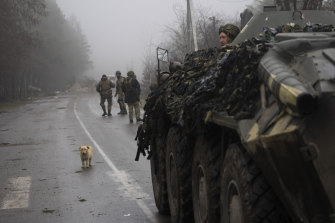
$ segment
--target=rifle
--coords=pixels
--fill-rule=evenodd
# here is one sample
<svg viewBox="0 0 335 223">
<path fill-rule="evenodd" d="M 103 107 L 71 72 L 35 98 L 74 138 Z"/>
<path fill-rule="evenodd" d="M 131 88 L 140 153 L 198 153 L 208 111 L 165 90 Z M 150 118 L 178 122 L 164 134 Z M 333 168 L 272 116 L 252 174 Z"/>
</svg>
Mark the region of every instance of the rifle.
<svg viewBox="0 0 335 223">
<path fill-rule="evenodd" d="M 145 131 L 143 127 L 143 124 L 140 124 L 138 128 L 137 133 L 135 139 L 137 142 L 137 146 L 138 146 L 136 155 L 135 160 L 136 161 L 140 160 L 139 159 L 140 153 L 142 153 L 144 157 L 145 155 L 146 157 L 145 148 L 144 141 L 145 135 Z"/>
</svg>

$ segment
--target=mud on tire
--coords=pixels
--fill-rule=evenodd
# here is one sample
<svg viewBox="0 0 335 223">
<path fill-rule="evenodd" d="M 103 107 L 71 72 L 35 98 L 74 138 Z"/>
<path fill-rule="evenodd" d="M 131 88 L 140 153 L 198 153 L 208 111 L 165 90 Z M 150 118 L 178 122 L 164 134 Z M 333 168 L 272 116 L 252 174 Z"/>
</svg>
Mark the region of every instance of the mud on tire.
<svg viewBox="0 0 335 223">
<path fill-rule="evenodd" d="M 165 158 L 165 150 L 161 149 L 156 149 L 156 151 L 154 151 L 150 160 L 151 170 L 151 174 L 153 189 L 154 197 L 157 208 L 160 214 L 169 214 L 169 206 L 167 192 L 166 179 Z M 155 143 L 157 147 L 161 147 L 163 143 L 164 143 L 162 139 L 157 139 Z"/>
<path fill-rule="evenodd" d="M 191 178 L 192 152 L 190 148 L 186 137 L 184 137 L 182 132 L 180 128 L 176 127 L 173 127 L 169 129 L 167 140 L 166 155 L 166 170 L 167 182 L 168 196 L 171 218 L 171 223 L 193 222 L 193 214 L 191 186 Z"/>
<path fill-rule="evenodd" d="M 214 223 L 219 221 L 219 212 L 220 214 L 219 205 L 220 181 L 219 182 L 220 172 L 220 139 L 217 137 L 213 137 L 207 140 L 203 135 L 197 139 L 194 150 L 192 170 L 192 187 L 194 215 L 195 221 L 197 223 L 212 222 Z"/>
<path fill-rule="evenodd" d="M 167 132 L 163 130 L 164 124 L 161 118 L 158 120 L 156 128 L 161 127 L 161 131 L 157 130 L 155 134 L 153 139 L 152 154 L 150 161 L 151 169 L 151 174 L 153 189 L 154 197 L 156 206 L 160 214 L 168 214 L 170 213 L 168 200 L 166 180 L 165 153 L 166 155 L 166 142 Z"/>
<path fill-rule="evenodd" d="M 246 223 L 250 222 L 255 223 L 289 223 L 290 221 L 286 212 L 268 184 L 261 172 L 247 153 L 240 145 L 232 144 L 228 148 L 221 170 L 221 188 L 220 195 L 221 205 L 220 209 L 221 217 L 221 223 Z"/>
</svg>

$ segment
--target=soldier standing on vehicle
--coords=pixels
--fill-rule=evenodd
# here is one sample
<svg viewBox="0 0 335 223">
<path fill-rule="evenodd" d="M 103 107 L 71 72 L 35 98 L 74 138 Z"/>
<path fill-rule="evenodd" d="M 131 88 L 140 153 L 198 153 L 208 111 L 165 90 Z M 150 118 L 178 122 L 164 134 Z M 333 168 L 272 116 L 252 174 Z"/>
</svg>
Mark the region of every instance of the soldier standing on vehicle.
<svg viewBox="0 0 335 223">
<path fill-rule="evenodd" d="M 116 84 L 116 88 L 115 97 L 119 96 L 118 97 L 118 101 L 120 108 L 120 112 L 117 114 L 127 114 L 127 111 L 124 100 L 124 93 L 122 89 L 122 86 L 124 82 L 125 78 L 121 76 L 121 72 L 120 71 L 116 71 L 116 75 L 117 79 Z"/>
<path fill-rule="evenodd" d="M 228 24 L 221 26 L 219 29 L 219 34 L 221 47 L 225 47 L 224 46 L 231 43 L 239 33 L 240 31 L 240 29 L 236 26 L 232 24 Z"/>
<path fill-rule="evenodd" d="M 96 91 L 100 93 L 100 105 L 102 108 L 103 112 L 102 116 L 107 116 L 105 115 L 111 116 L 112 103 L 112 99 L 113 95 L 112 92 L 112 88 L 116 86 L 115 85 L 111 80 L 109 80 L 105 74 L 103 74 L 101 79 L 97 85 L 96 87 Z M 108 105 L 108 115 L 106 112 L 105 102 L 107 99 Z"/>
<path fill-rule="evenodd" d="M 125 94 L 125 102 L 126 102 L 128 106 L 129 118 L 130 123 L 133 123 L 133 109 L 135 109 L 135 114 L 137 122 L 142 121 L 140 117 L 140 110 L 139 103 L 140 99 L 139 99 L 141 88 L 140 90 L 140 85 L 135 76 L 134 72 L 132 71 L 128 71 L 127 73 L 127 77 L 124 82 L 122 86 L 122 88 Z"/>
</svg>

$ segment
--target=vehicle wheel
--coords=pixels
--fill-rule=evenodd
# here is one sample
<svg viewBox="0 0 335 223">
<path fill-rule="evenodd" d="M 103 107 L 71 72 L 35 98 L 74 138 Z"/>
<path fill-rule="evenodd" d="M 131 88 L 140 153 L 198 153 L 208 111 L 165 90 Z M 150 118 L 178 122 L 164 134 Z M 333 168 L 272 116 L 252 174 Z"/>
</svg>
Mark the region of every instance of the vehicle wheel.
<svg viewBox="0 0 335 223">
<path fill-rule="evenodd" d="M 219 204 L 220 182 L 219 180 L 220 174 L 219 175 L 220 165 L 220 141 L 214 138 L 208 141 L 204 137 L 200 137 L 196 142 L 194 150 L 193 162 L 192 169 L 192 187 L 194 215 L 195 222 L 200 223 L 211 222 L 215 223 L 219 221 L 219 213 L 220 215 Z"/>
<path fill-rule="evenodd" d="M 152 153 L 150 160 L 151 170 L 151 174 L 153 189 L 154 197 L 157 208 L 160 214 L 170 214 L 169 208 L 166 179 L 165 156 L 166 150 L 165 152 L 166 146 L 166 134 L 162 133 L 160 134 L 158 133 L 153 140 L 154 142 Z"/>
<path fill-rule="evenodd" d="M 235 144 L 231 144 L 227 150 L 223 164 L 221 168 L 221 185 L 220 198 L 221 204 L 220 211 L 222 223 L 246 223 L 250 222 L 255 223 L 263 223 L 267 222 L 286 223 L 291 222 L 286 212 L 268 184 L 261 172 L 249 156 L 246 151 Z"/>
<path fill-rule="evenodd" d="M 192 205 L 191 180 L 191 176 L 192 152 L 185 136 L 184 138 L 180 129 L 176 127 L 172 127 L 169 131 L 167 139 L 166 164 L 167 187 L 168 191 L 168 196 L 171 218 L 171 223 L 193 222 L 193 209 Z"/>
<path fill-rule="evenodd" d="M 155 141 L 158 148 L 153 153 L 150 160 L 151 168 L 151 174 L 153 189 L 154 197 L 157 208 L 160 214 L 169 214 L 169 206 L 167 192 L 166 179 L 165 158 L 164 153 L 165 155 L 165 151 L 161 149 L 160 149 L 159 145 L 163 142 L 157 142 L 157 141 L 161 141 L 159 139 Z"/>
</svg>

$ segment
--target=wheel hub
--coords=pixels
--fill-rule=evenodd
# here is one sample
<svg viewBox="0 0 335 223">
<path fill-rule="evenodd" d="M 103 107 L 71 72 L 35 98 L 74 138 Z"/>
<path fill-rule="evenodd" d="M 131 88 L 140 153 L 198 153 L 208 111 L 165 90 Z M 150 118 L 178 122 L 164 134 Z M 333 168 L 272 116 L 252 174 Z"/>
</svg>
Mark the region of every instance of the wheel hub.
<svg viewBox="0 0 335 223">
<path fill-rule="evenodd" d="M 202 166 L 199 165 L 198 167 L 197 176 L 197 187 L 198 195 L 199 213 L 201 222 L 206 222 L 207 218 L 208 218 L 207 193 L 207 187 L 205 175 L 203 170 Z"/>
<path fill-rule="evenodd" d="M 228 199 L 229 205 L 229 222 L 234 223 L 244 223 L 243 218 L 242 203 L 239 191 L 237 185 L 235 181 L 231 181 L 228 188 L 228 195 L 229 201 Z"/>
</svg>

